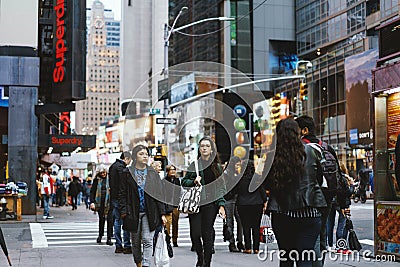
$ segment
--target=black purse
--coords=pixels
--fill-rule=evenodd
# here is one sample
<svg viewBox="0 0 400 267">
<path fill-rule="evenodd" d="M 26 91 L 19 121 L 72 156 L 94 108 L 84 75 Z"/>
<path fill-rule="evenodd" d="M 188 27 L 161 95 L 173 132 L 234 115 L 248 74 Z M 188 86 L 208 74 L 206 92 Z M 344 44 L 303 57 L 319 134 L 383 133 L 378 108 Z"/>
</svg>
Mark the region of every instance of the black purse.
<svg viewBox="0 0 400 267">
<path fill-rule="evenodd" d="M 232 238 L 233 234 L 231 230 L 230 229 L 227 224 L 226 219 L 224 219 L 223 222 L 223 238 L 224 242 L 228 241 Z"/>
<path fill-rule="evenodd" d="M 350 250 L 353 250 L 360 251 L 362 247 L 354 230 L 353 224 L 350 218 L 346 216 L 346 220 L 345 227 L 349 232 L 348 239 L 348 245 Z"/>
</svg>

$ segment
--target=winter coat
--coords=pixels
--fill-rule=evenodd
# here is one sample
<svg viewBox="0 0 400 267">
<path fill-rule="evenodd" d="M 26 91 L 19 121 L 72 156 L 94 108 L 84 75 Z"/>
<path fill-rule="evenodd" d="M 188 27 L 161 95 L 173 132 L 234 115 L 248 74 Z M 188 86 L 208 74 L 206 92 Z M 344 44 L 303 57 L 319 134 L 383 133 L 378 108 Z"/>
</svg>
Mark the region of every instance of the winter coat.
<svg viewBox="0 0 400 267">
<path fill-rule="evenodd" d="M 140 202 L 137 183 L 134 179 L 132 175 L 134 173 L 134 169 L 132 166 L 123 170 L 118 200 L 121 217 L 125 217 L 124 219 L 123 229 L 135 233 L 138 231 L 139 217 Z M 161 216 L 166 214 L 165 211 L 165 205 L 162 201 L 164 197 L 163 187 L 158 173 L 151 167 L 147 166 L 147 172 L 145 188 L 146 215 L 148 220 L 150 231 L 153 231 L 162 224 Z"/>
<path fill-rule="evenodd" d="M 82 188 L 80 182 L 79 183 L 78 179 L 74 179 L 73 182 L 71 182 L 69 186 L 68 195 L 75 197 L 76 196 L 82 191 Z"/>
<path fill-rule="evenodd" d="M 117 159 L 109 168 L 109 178 L 110 194 L 111 200 L 117 200 L 118 198 L 120 183 L 123 171 L 126 166 L 125 162 L 121 159 Z"/>
<path fill-rule="evenodd" d="M 181 192 L 181 187 L 180 189 L 181 184 L 179 178 L 177 177 L 171 177 L 167 175 L 162 181 L 164 182 L 162 183 L 168 182 L 173 184 L 177 187 L 173 187 L 173 191 L 171 195 L 172 199 L 166 201 L 169 203 L 178 203 L 179 201 L 180 196 Z M 173 212 L 173 208 L 178 206 L 169 204 L 166 203 L 165 205 L 166 213 L 168 214 Z M 171 188 L 167 185 L 164 187 L 169 188 Z"/>
<path fill-rule="evenodd" d="M 288 184 L 284 190 L 278 191 L 271 188 L 272 181 L 272 177 L 267 177 L 266 184 L 266 188 L 271 192 L 267 206 L 267 210 L 279 212 L 284 211 L 297 210 L 309 207 L 321 208 L 327 206 L 326 200 L 318 183 L 317 178 L 319 159 L 314 149 L 310 146 L 305 145 L 306 160 L 304 164 L 305 170 L 305 174 L 301 177 L 294 179 L 292 183 Z"/>
<path fill-rule="evenodd" d="M 204 187 L 205 180 L 204 177 L 204 173 L 202 165 L 201 160 L 198 160 L 199 176 L 202 176 L 201 183 L 203 187 L 201 194 L 201 200 L 200 204 L 205 203 L 209 203 L 209 199 L 216 198 L 218 199 L 214 202 L 219 206 L 225 206 L 225 201 L 224 196 L 227 193 L 225 184 L 225 180 L 221 177 L 220 178 L 216 177 L 216 181 L 211 184 L 207 185 L 207 188 Z M 184 187 L 195 187 L 194 181 L 197 177 L 194 163 L 193 161 L 189 166 L 186 174 L 184 178 L 182 179 L 181 184 Z M 223 169 L 219 166 L 221 170 L 221 174 Z"/>
<path fill-rule="evenodd" d="M 241 179 L 235 187 L 233 191 L 238 194 L 237 195 L 236 206 L 249 205 L 261 205 L 265 203 L 268 199 L 266 192 L 263 186 L 258 187 L 256 191 L 253 192 L 249 192 L 249 186 L 251 181 L 253 177 L 253 175 L 249 175 L 249 173 L 245 173 L 241 178 Z"/>
</svg>

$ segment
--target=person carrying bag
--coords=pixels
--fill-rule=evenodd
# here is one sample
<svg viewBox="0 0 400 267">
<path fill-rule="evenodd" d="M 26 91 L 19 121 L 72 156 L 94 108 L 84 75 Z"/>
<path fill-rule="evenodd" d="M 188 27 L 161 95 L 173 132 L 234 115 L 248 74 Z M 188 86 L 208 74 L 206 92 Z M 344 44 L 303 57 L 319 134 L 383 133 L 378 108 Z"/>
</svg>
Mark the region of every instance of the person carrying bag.
<svg viewBox="0 0 400 267">
<path fill-rule="evenodd" d="M 178 210 L 183 213 L 188 214 L 198 213 L 200 209 L 200 201 L 201 197 L 202 185 L 200 184 L 190 188 L 184 189 L 184 193 L 183 193 L 179 203 Z M 194 162 L 195 167 L 196 175 L 199 176 L 199 171 L 197 158 Z"/>
</svg>

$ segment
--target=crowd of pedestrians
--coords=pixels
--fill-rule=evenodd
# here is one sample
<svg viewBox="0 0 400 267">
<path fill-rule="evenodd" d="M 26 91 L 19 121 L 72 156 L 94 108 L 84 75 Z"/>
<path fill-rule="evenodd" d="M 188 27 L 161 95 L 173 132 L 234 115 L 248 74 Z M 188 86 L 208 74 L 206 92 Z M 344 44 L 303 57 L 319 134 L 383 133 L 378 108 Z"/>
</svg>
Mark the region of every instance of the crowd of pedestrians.
<svg viewBox="0 0 400 267">
<path fill-rule="evenodd" d="M 150 151 L 146 146 L 138 145 L 131 152 L 124 152 L 108 169 L 102 164 L 98 165 L 93 180 L 91 175 L 81 183 L 77 176 L 65 184 L 59 181 L 54 185 L 48 170 L 41 173 L 39 186 L 44 209 L 43 219 L 50 219 L 49 203 L 52 194 L 56 193 L 56 203 L 61 206 L 65 193 L 71 200 L 72 210 L 76 210 L 81 193 L 86 206 L 99 215 L 99 230 L 96 242 L 101 244 L 104 233 L 104 228 L 107 224 L 106 245 L 113 245 L 111 239 L 115 236 L 115 253 L 132 254 L 135 266 L 150 266 L 152 261 L 154 233 L 164 227 L 172 239 L 173 246 L 178 247 L 179 235 L 178 222 L 180 215 L 178 205 L 182 188 L 201 187 L 199 212 L 188 214 L 192 247 L 197 256 L 196 266 L 206 267 L 211 266 L 214 250 L 215 233 L 214 226 L 217 215 L 226 220 L 227 229 L 231 234 L 228 239 L 227 249 L 234 253 L 258 254 L 260 250 L 260 230 L 261 218 L 267 214 L 271 218 L 273 230 L 279 249 L 288 254 L 294 250 L 300 255 L 305 251 L 315 251 L 316 258 L 283 259 L 279 266 L 323 266 L 324 260 L 321 254 L 325 251 L 333 251 L 346 254 L 351 252 L 342 247 L 336 251 L 334 240 L 347 239 L 347 231 L 345 227 L 346 216 L 350 215 L 350 199 L 354 189 L 354 180 L 350 176 L 345 164 L 340 162 L 333 148 L 316 137 L 314 120 L 308 116 L 301 116 L 296 119 L 288 118 L 277 123 L 275 139 L 276 143 L 275 155 L 270 168 L 264 168 L 264 161 L 243 160 L 236 156 L 231 157 L 225 164 L 221 164 L 215 142 L 209 137 L 203 137 L 198 143 L 198 156 L 187 168 L 181 178 L 177 176 L 176 166 L 172 165 L 162 166 L 162 162 L 154 161 L 149 165 Z M 260 183 L 257 190 L 250 192 L 249 186 L 255 176 Z M 336 230 L 334 221 L 338 214 Z M 234 233 L 236 220 L 236 238 Z M 232 185 L 227 191 L 227 184 Z"/>
</svg>

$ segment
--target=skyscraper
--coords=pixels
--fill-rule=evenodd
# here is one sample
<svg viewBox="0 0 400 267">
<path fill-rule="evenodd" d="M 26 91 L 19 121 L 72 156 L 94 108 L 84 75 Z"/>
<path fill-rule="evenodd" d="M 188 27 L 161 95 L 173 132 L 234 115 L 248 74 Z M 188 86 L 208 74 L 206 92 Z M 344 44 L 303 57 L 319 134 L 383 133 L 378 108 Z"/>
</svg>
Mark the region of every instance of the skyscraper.
<svg viewBox="0 0 400 267">
<path fill-rule="evenodd" d="M 104 6 L 100 1 L 95 0 L 91 9 L 91 13 L 88 40 L 87 64 L 86 69 L 87 73 L 86 90 L 87 100 L 76 102 L 76 132 L 82 134 L 96 134 L 101 122 L 108 118 L 112 117 L 119 114 L 119 40 L 112 40 L 109 36 L 118 37 L 119 22 L 114 21 L 112 17 L 107 17 L 106 14 L 113 14 L 109 11 L 105 12 Z M 114 35 L 110 35 L 110 31 Z"/>
</svg>

